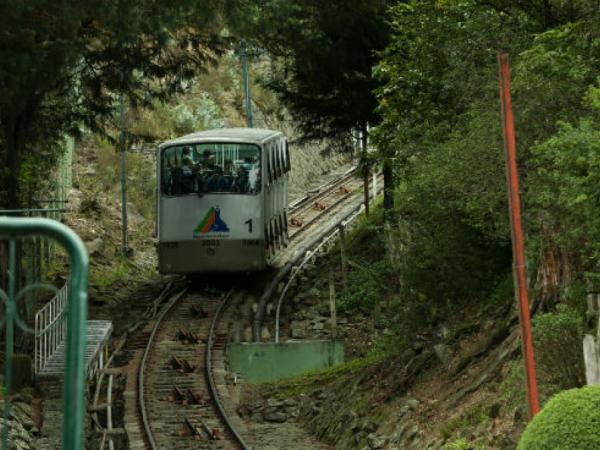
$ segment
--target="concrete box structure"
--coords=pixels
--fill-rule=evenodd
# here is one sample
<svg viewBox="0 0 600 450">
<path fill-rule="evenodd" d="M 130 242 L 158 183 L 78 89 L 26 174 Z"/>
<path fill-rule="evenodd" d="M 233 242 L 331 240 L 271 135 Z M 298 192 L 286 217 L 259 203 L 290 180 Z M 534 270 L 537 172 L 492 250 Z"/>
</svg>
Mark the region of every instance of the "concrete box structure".
<svg viewBox="0 0 600 450">
<path fill-rule="evenodd" d="M 344 342 L 340 340 L 328 340 L 304 341 L 289 341 L 281 343 L 238 343 L 229 345 L 229 371 L 240 374 L 243 380 L 250 383 L 256 383 L 271 382 L 290 377 L 309 371 L 326 368 L 342 363 L 344 359 Z"/>
</svg>

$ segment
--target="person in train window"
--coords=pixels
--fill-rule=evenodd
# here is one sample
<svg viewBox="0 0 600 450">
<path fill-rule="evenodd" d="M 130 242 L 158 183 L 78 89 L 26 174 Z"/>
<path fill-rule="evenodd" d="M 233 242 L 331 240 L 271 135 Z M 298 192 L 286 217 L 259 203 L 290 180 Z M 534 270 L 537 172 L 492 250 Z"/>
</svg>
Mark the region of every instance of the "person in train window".
<svg viewBox="0 0 600 450">
<path fill-rule="evenodd" d="M 210 170 L 214 170 L 215 168 L 215 158 L 213 154 L 212 154 L 210 150 L 206 149 L 203 153 L 203 157 L 200 163 L 204 169 Z"/>
<path fill-rule="evenodd" d="M 243 193 L 247 193 L 248 189 L 248 172 L 244 166 L 239 166 L 232 188 L 233 192 Z"/>
<path fill-rule="evenodd" d="M 232 160 L 227 159 L 229 160 L 225 160 L 223 173 L 219 176 L 218 187 L 219 192 L 232 192 L 233 188 L 234 179 L 233 172 L 233 164 Z"/>
<path fill-rule="evenodd" d="M 163 179 L 163 184 L 166 195 L 174 195 L 174 179 L 176 168 L 176 164 L 171 157 L 167 156 L 165 169 L 163 173 L 164 178 Z"/>
<path fill-rule="evenodd" d="M 195 165 L 192 156 L 191 148 L 187 146 L 183 148 L 182 153 L 182 166 L 186 166 L 192 167 Z"/>
<path fill-rule="evenodd" d="M 214 171 L 205 177 L 204 184 L 204 192 L 219 192 L 219 181 L 223 173 L 221 168 L 217 166 Z"/>
<path fill-rule="evenodd" d="M 182 160 L 182 165 L 181 172 L 182 170 L 181 185 L 181 191 L 185 194 L 194 192 L 196 189 L 195 183 L 196 185 L 196 169 L 193 164 L 191 158 L 185 158 L 185 156 Z"/>
</svg>

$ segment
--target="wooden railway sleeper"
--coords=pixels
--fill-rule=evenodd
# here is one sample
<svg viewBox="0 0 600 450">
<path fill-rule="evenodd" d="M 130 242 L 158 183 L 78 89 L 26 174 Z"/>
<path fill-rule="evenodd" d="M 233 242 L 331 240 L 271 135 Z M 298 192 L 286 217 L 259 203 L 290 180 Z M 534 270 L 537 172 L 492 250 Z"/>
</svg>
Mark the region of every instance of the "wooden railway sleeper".
<svg viewBox="0 0 600 450">
<path fill-rule="evenodd" d="M 203 440 L 210 439 L 210 434 L 206 435 L 199 429 L 194 425 L 190 421 L 187 417 L 183 419 L 182 426 L 182 431 L 178 434 L 183 437 L 191 437 L 197 440 Z"/>
<path fill-rule="evenodd" d="M 181 389 L 176 386 L 174 386 L 171 392 L 168 397 L 168 400 L 174 402 L 178 403 L 183 402 L 184 398 L 184 394 L 181 390 Z"/>
<path fill-rule="evenodd" d="M 185 399 L 183 404 L 205 406 L 209 404 L 202 396 L 200 393 L 194 393 L 191 389 L 187 389 L 185 396 Z"/>
<path fill-rule="evenodd" d="M 296 217 L 292 217 L 289 222 L 291 226 L 298 227 L 299 227 L 303 226 L 304 222 L 303 222 L 302 218 Z"/>
<path fill-rule="evenodd" d="M 193 304 L 190 308 L 190 312 L 194 318 L 206 318 L 210 315 L 209 314 L 199 306 Z"/>
<path fill-rule="evenodd" d="M 195 366 L 191 366 L 187 360 L 183 358 L 179 358 L 175 356 L 172 356 L 169 362 L 170 366 L 175 370 L 181 373 L 191 373 L 195 371 Z"/>
<path fill-rule="evenodd" d="M 177 332 L 176 336 L 179 341 L 188 343 L 189 344 L 198 344 L 202 342 L 201 338 L 197 335 L 190 331 L 186 329 L 179 329 Z"/>
<path fill-rule="evenodd" d="M 338 191 L 338 193 L 343 194 L 348 194 L 352 191 L 350 189 L 345 186 L 341 185 Z"/>
</svg>

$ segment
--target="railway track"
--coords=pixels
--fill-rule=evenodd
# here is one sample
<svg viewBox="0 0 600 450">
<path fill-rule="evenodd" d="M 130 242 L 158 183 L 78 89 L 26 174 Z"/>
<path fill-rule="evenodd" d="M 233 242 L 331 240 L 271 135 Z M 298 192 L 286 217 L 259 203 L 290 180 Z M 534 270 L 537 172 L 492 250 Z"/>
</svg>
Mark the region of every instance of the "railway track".
<svg viewBox="0 0 600 450">
<path fill-rule="evenodd" d="M 226 293 L 204 289 L 199 291 L 182 291 L 171 298 L 157 317 L 151 329 L 143 339 L 148 339 L 138 368 L 137 391 L 139 419 L 143 433 L 146 448 L 176 450 L 199 449 L 248 449 L 247 444 L 237 432 L 232 422 L 240 423 L 228 406 L 232 418 L 227 415 L 225 407 L 221 403 L 213 377 L 214 367 L 222 368 L 224 350 L 227 340 L 226 327 L 217 325 L 223 308 L 234 295 L 233 289 Z M 307 235 L 324 218 L 331 217 L 350 202 L 352 197 L 362 197 L 362 180 L 355 177 L 355 170 L 351 170 L 339 178 L 327 184 L 290 206 L 290 218 L 301 218 L 301 225 L 291 228 L 290 237 L 295 242 L 287 251 L 293 251 L 300 243 L 302 235 Z M 212 360 L 216 353 L 218 360 Z"/>
<path fill-rule="evenodd" d="M 291 241 L 297 239 L 301 234 L 326 215 L 353 196 L 362 195 L 363 180 L 356 177 L 356 169 L 352 169 L 341 177 L 323 186 L 315 192 L 311 193 L 289 207 L 288 213 L 289 219 L 289 237 Z M 382 187 L 383 183 L 383 174 L 377 175 L 377 184 Z M 360 190 L 360 194 L 356 191 Z"/>
<path fill-rule="evenodd" d="M 224 347 L 227 336 L 218 332 L 217 324 L 221 311 L 234 294 L 232 289 L 227 293 L 203 291 L 197 292 L 182 291 L 171 299 L 156 320 L 139 367 L 138 391 L 138 402 L 147 448 L 176 450 L 199 449 L 247 449 L 246 445 L 228 419 L 221 404 L 213 376 L 215 364 L 220 366 L 222 361 L 213 361 L 213 352 Z"/>
</svg>

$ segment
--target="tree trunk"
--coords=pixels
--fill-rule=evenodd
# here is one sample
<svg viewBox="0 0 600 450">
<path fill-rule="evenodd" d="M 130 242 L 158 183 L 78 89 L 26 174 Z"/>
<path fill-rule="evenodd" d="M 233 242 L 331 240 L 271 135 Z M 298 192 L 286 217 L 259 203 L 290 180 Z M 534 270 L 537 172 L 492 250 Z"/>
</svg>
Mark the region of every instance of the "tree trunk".
<svg viewBox="0 0 600 450">
<path fill-rule="evenodd" d="M 18 123 L 15 117 L 8 117 L 5 121 L 5 128 L 4 132 L 6 145 L 6 165 L 9 171 L 8 178 L 8 187 L 7 191 L 8 197 L 8 204 L 7 205 L 8 209 L 19 209 L 20 204 L 19 199 L 19 191 L 20 159 L 17 145 Z"/>
<path fill-rule="evenodd" d="M 365 214 L 367 217 L 369 214 L 369 166 L 367 163 L 368 132 L 367 126 L 365 123 L 362 128 L 362 134 L 361 138 L 362 142 L 362 146 L 363 170 L 364 170 L 363 177 L 364 196 Z"/>
<path fill-rule="evenodd" d="M 383 164 L 384 188 L 384 197 L 383 201 L 384 215 L 384 221 L 387 223 L 393 224 L 394 214 L 394 186 L 393 171 L 392 162 L 386 158 Z"/>
<path fill-rule="evenodd" d="M 6 146 L 6 160 L 9 173 L 7 194 L 8 192 L 7 205 L 8 209 L 18 210 L 22 208 L 20 196 L 20 180 L 21 158 L 24 146 L 27 120 L 22 116 L 14 116 L 4 117 L 5 126 L 4 131 Z M 20 240 L 16 240 L 16 247 L 15 288 L 17 293 L 23 285 L 23 277 L 24 277 L 22 260 L 23 254 L 22 244 Z M 17 310 L 21 318 L 28 321 L 27 312 L 27 306 L 25 301 L 20 301 L 17 307 Z M 7 259 L 8 253 L 6 245 L 2 252 L 0 252 L 0 267 L 4 268 L 8 268 L 8 261 Z M 17 338 L 22 333 L 17 330 Z M 16 217 L 22 214 L 16 213 Z"/>
</svg>

